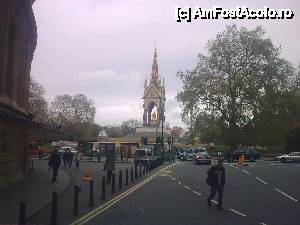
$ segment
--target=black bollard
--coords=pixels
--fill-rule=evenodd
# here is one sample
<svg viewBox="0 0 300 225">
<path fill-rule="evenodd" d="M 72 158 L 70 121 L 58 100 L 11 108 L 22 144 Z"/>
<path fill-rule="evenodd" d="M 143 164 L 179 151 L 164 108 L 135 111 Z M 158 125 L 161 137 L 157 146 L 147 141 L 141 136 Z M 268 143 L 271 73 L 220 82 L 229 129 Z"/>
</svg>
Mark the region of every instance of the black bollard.
<svg viewBox="0 0 300 225">
<path fill-rule="evenodd" d="M 119 174 L 119 188 L 121 191 L 122 187 L 122 172 L 120 169 Z"/>
<path fill-rule="evenodd" d="M 111 194 L 115 194 L 115 173 L 113 173 L 112 176 L 112 183 L 111 190 Z"/>
<path fill-rule="evenodd" d="M 138 179 L 137 166 L 136 164 L 135 166 L 135 179 L 137 180 Z"/>
<path fill-rule="evenodd" d="M 73 216 L 78 216 L 78 203 L 79 193 L 81 190 L 80 186 L 78 185 L 74 185 L 74 203 L 73 212 Z"/>
<path fill-rule="evenodd" d="M 144 165 L 143 168 L 143 175 L 145 175 L 145 171 L 146 165 Z"/>
<path fill-rule="evenodd" d="M 105 176 L 103 176 L 102 179 L 102 191 L 101 198 L 104 199 L 106 198 L 106 194 L 105 183 Z"/>
<path fill-rule="evenodd" d="M 93 191 L 93 180 L 90 180 L 90 189 L 89 202 L 89 206 L 92 207 L 94 206 L 94 202 Z"/>
<path fill-rule="evenodd" d="M 125 176 L 126 174 L 126 179 L 125 183 L 127 187 L 128 183 L 128 169 L 127 167 L 125 172 L 126 172 Z"/>
<path fill-rule="evenodd" d="M 57 225 L 57 193 L 55 190 L 52 194 L 52 200 L 51 215 L 51 225 Z"/>
<path fill-rule="evenodd" d="M 142 166 L 140 165 L 139 173 L 139 177 L 142 177 Z"/>
<path fill-rule="evenodd" d="M 24 202 L 20 202 L 19 207 L 20 207 L 19 210 L 20 208 L 19 215 L 19 224 L 21 225 L 25 225 L 26 223 L 26 203 Z"/>
<path fill-rule="evenodd" d="M 134 182 L 133 175 L 133 167 L 131 167 L 131 182 L 133 183 Z"/>
<path fill-rule="evenodd" d="M 149 164 L 147 164 L 146 167 L 146 173 L 150 172 L 149 171 Z"/>
</svg>

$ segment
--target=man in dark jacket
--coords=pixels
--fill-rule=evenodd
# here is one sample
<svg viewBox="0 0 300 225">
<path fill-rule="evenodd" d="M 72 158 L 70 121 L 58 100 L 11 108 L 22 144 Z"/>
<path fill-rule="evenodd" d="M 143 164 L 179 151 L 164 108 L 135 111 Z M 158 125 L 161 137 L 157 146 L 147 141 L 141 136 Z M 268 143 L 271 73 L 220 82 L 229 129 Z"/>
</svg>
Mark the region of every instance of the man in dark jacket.
<svg viewBox="0 0 300 225">
<path fill-rule="evenodd" d="M 66 149 L 63 154 L 64 170 L 65 169 L 68 161 L 68 153 Z"/>
<path fill-rule="evenodd" d="M 106 160 L 104 166 L 104 170 L 103 168 L 104 172 L 106 169 L 107 173 L 107 177 L 106 182 L 107 184 L 111 183 L 112 175 L 113 171 L 115 168 L 115 160 L 114 153 L 111 151 L 106 151 L 105 157 L 106 155 Z"/>
<path fill-rule="evenodd" d="M 222 209 L 222 202 L 224 189 L 225 179 L 225 170 L 223 166 L 223 160 L 219 159 L 217 165 L 213 166 L 208 170 L 207 175 L 208 173 L 208 178 L 211 188 L 211 192 L 207 200 L 208 204 L 208 206 L 211 206 L 211 200 L 215 197 L 217 190 L 218 192 L 218 204 L 217 208 L 220 209 Z"/>
<path fill-rule="evenodd" d="M 49 167 L 52 167 L 53 171 L 52 183 L 53 182 L 57 181 L 56 180 L 57 175 L 59 167 L 61 163 L 61 159 L 56 150 L 51 154 L 48 164 Z"/>
<path fill-rule="evenodd" d="M 68 149 L 67 155 L 67 159 L 69 167 L 69 169 L 72 165 L 73 159 L 73 153 L 69 150 Z"/>
</svg>

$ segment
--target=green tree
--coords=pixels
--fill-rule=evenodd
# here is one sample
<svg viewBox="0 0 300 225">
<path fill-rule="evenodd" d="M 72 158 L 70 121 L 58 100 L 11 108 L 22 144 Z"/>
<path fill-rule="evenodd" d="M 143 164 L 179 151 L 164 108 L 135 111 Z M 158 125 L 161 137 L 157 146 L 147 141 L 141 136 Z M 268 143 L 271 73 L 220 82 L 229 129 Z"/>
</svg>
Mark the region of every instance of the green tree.
<svg viewBox="0 0 300 225">
<path fill-rule="evenodd" d="M 45 94 L 46 94 L 45 88 L 31 77 L 30 79 L 29 96 L 29 113 L 30 111 L 33 115 L 34 120 L 44 123 L 47 123 L 49 118 L 48 111 L 48 104 L 45 98 Z"/>
<path fill-rule="evenodd" d="M 171 133 L 172 137 L 179 138 L 183 135 L 184 131 L 185 130 L 181 127 L 176 126 L 171 129 Z"/>
<path fill-rule="evenodd" d="M 131 120 L 124 121 L 122 122 L 121 127 L 123 135 L 127 135 L 132 133 L 134 132 L 136 127 L 137 127 L 142 123 L 135 119 L 129 119 Z"/>
<path fill-rule="evenodd" d="M 73 135 L 75 139 L 91 139 L 92 124 L 93 126 L 96 110 L 93 100 L 82 94 L 77 94 L 73 96 L 65 94 L 66 95 L 60 95 L 56 96 L 54 100 L 51 104 L 50 113 L 51 111 L 51 119 L 54 124 L 62 126 L 62 128 Z"/>
<path fill-rule="evenodd" d="M 244 27 L 238 29 L 236 25 L 227 26 L 226 30 L 218 34 L 215 39 L 208 42 L 207 47 L 207 55 L 199 54 L 197 64 L 192 70 L 180 71 L 177 74 L 183 83 L 183 90 L 177 94 L 177 98 L 183 108 L 183 112 L 182 116 L 192 133 L 200 132 L 197 121 L 205 121 L 210 131 L 218 132 L 215 136 L 220 136 L 221 140 L 233 147 L 242 142 L 249 144 L 255 141 L 255 136 L 260 135 L 263 139 L 266 134 L 266 130 L 273 132 L 273 125 L 276 121 L 275 118 L 283 117 L 281 121 L 286 120 L 287 104 L 285 104 L 286 96 L 293 95 L 295 84 L 295 70 L 289 62 L 280 56 L 280 48 L 274 47 L 270 39 L 264 37 L 265 32 L 262 27 L 258 27 L 250 31 Z M 277 143 L 283 141 L 283 137 L 286 133 L 286 129 L 280 130 L 274 138 L 267 138 L 269 145 L 275 138 L 280 137 Z M 281 122 L 274 127 L 280 127 Z M 268 127 L 264 127 L 267 123 Z M 217 127 L 217 131 L 213 130 Z"/>
</svg>

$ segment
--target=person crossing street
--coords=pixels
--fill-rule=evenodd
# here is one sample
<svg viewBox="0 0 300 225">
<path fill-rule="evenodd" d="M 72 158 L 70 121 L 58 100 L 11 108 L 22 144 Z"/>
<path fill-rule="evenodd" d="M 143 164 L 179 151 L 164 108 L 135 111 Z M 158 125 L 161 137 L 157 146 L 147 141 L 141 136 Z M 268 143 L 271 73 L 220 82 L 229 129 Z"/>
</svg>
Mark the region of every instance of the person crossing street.
<svg viewBox="0 0 300 225">
<path fill-rule="evenodd" d="M 218 204 L 217 208 L 220 209 L 222 209 L 223 194 L 224 190 L 225 180 L 225 169 L 223 165 L 223 160 L 221 159 L 219 159 L 217 165 L 213 166 L 208 170 L 207 175 L 208 173 L 207 181 L 208 185 L 212 186 L 211 187 L 211 191 L 209 196 L 207 199 L 208 206 L 211 206 L 211 201 L 216 195 L 217 190 L 218 192 Z"/>
</svg>

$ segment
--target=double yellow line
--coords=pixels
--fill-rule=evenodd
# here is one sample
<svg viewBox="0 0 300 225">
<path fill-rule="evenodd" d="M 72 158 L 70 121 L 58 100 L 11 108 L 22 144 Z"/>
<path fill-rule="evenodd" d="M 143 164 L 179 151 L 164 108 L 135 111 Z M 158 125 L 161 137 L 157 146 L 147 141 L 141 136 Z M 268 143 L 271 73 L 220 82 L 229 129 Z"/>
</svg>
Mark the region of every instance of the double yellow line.
<svg viewBox="0 0 300 225">
<path fill-rule="evenodd" d="M 71 225 L 81 225 L 86 223 L 91 220 L 104 211 L 111 207 L 124 198 L 140 188 L 141 187 L 154 178 L 159 174 L 163 172 L 172 166 L 174 165 L 169 165 L 158 171 L 156 172 L 149 177 L 144 180 L 140 183 L 123 193 L 122 193 L 94 210 L 78 219 L 70 224 Z"/>
</svg>

